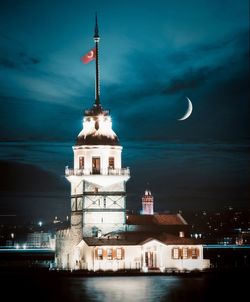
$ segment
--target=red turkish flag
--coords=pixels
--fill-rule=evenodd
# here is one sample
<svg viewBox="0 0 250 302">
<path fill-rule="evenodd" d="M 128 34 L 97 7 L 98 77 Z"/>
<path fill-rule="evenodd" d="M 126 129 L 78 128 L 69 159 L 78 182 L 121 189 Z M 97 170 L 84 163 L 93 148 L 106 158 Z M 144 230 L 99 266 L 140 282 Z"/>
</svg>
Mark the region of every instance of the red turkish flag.
<svg viewBox="0 0 250 302">
<path fill-rule="evenodd" d="M 85 64 L 86 64 L 95 59 L 96 57 L 96 48 L 92 48 L 94 49 L 91 49 L 88 53 L 81 57 L 81 61 Z"/>
</svg>

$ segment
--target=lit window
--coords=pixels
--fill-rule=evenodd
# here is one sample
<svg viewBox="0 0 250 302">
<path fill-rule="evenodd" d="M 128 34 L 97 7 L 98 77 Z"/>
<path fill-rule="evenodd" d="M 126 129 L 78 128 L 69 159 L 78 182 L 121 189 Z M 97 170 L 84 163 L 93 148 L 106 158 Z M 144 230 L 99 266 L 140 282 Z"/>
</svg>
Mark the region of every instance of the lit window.
<svg viewBox="0 0 250 302">
<path fill-rule="evenodd" d="M 112 260 L 113 256 L 112 258 L 112 249 L 107 249 L 107 258 L 108 260 Z"/>
<path fill-rule="evenodd" d="M 92 169 L 93 167 L 92 172 L 94 174 L 100 174 L 100 158 L 98 157 L 93 157 L 92 160 Z"/>
<path fill-rule="evenodd" d="M 79 157 L 79 169 L 84 169 L 84 157 Z"/>
<path fill-rule="evenodd" d="M 123 259 L 122 258 L 122 248 L 117 248 L 116 251 L 116 258 L 119 260 Z"/>
<path fill-rule="evenodd" d="M 188 257 L 188 248 L 183 248 L 182 251 L 182 257 L 183 259 L 187 259 Z"/>
<path fill-rule="evenodd" d="M 175 259 L 179 259 L 179 248 L 173 248 L 172 251 L 172 258 Z"/>
<path fill-rule="evenodd" d="M 109 167 L 110 169 L 114 169 L 114 165 L 115 167 L 114 162 L 114 157 L 109 157 Z"/>
<path fill-rule="evenodd" d="M 198 257 L 199 250 L 196 248 L 192 248 L 191 251 L 191 258 L 193 259 L 197 259 Z"/>
<path fill-rule="evenodd" d="M 179 237 L 183 238 L 184 236 L 184 232 L 182 231 L 179 232 Z"/>
<path fill-rule="evenodd" d="M 97 258 L 98 260 L 102 260 L 103 258 L 103 250 L 100 248 L 98 248 L 97 251 Z"/>
</svg>

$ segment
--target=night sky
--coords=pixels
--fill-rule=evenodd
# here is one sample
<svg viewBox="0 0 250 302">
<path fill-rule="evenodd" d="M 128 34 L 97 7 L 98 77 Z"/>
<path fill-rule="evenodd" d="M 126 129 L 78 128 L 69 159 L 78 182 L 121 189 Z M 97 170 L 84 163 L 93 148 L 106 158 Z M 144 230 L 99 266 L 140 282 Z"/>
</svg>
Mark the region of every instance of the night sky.
<svg viewBox="0 0 250 302">
<path fill-rule="evenodd" d="M 17 215 L 15 219 L 25 216 L 32 220 L 48 220 L 56 215 L 63 220 L 70 211 L 70 188 L 64 177 L 64 167 L 72 164 L 73 155 L 72 146 L 82 127 L 83 110 L 91 107 L 94 101 L 94 62 L 84 65 L 79 59 L 93 47 L 94 15 L 98 13 L 100 37 L 101 103 L 105 109 L 110 109 L 114 128 L 123 146 L 123 167 L 130 166 L 131 178 L 128 184 L 127 208 L 137 210 L 141 208 L 141 196 L 146 188 L 150 188 L 155 198 L 155 211 L 169 211 L 200 209 L 221 209 L 225 206 L 247 207 L 249 201 L 250 151 L 249 136 L 249 1 L 188 0 L 114 1 L 1 0 L 0 15 L 0 153 L 1 157 L 0 220 L 7 215 Z M 187 96 L 193 102 L 193 113 L 187 120 L 177 121 L 187 110 Z"/>
</svg>

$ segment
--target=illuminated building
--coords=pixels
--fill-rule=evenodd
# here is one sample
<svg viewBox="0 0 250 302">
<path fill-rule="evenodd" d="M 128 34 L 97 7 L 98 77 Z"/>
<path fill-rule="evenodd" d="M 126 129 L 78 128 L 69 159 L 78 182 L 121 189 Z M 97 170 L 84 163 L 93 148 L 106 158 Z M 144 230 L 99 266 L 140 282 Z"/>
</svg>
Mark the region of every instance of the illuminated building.
<svg viewBox="0 0 250 302">
<path fill-rule="evenodd" d="M 146 190 L 144 196 L 142 198 L 142 214 L 144 215 L 148 214 L 149 215 L 153 215 L 154 213 L 154 199 L 152 195 L 150 190 Z"/>
<path fill-rule="evenodd" d="M 100 100 L 99 65 L 98 61 L 99 49 L 99 38 L 97 20 L 94 34 L 96 70 L 95 101 L 91 109 L 85 111 L 82 130 L 77 137 L 76 143 L 73 147 L 74 157 L 74 168 L 66 167 L 65 175 L 71 186 L 71 224 L 70 228 L 59 230 L 56 237 L 56 268 L 61 269 L 68 269 L 73 270 L 82 269 L 94 271 L 102 270 L 138 269 L 145 272 L 151 269 L 162 271 L 171 268 L 182 270 L 202 269 L 208 266 L 208 261 L 204 261 L 202 244 L 194 244 L 193 239 L 185 237 L 187 224 L 180 214 L 153 214 L 153 197 L 150 191 L 146 191 L 143 200 L 143 215 L 126 215 L 126 183 L 130 177 L 129 168 L 122 168 L 122 147 L 117 136 L 113 130 L 111 118 L 108 111 L 102 108 Z"/>
</svg>

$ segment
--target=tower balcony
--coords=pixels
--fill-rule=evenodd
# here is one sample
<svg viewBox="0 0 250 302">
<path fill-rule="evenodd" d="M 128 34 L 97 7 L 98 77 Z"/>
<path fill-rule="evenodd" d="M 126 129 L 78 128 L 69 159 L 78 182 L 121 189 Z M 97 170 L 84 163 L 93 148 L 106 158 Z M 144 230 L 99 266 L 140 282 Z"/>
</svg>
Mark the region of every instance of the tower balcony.
<svg viewBox="0 0 250 302">
<path fill-rule="evenodd" d="M 104 169 L 96 170 L 98 169 L 72 169 L 67 167 L 69 166 L 66 166 L 65 169 L 65 175 L 66 177 L 73 176 L 83 176 L 96 175 L 100 175 L 123 176 L 130 176 L 130 170 L 127 166 L 127 168 L 113 169 L 108 168 Z"/>
</svg>

